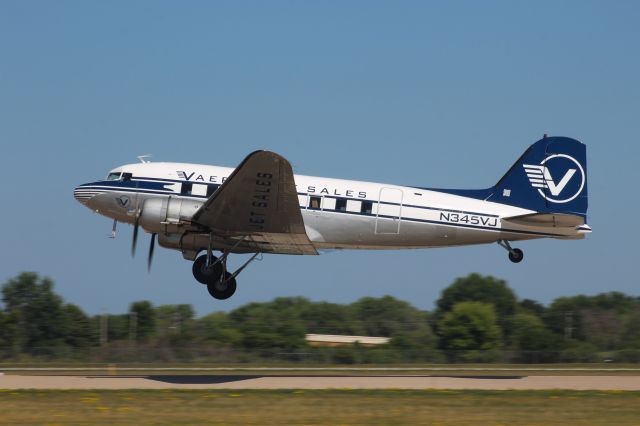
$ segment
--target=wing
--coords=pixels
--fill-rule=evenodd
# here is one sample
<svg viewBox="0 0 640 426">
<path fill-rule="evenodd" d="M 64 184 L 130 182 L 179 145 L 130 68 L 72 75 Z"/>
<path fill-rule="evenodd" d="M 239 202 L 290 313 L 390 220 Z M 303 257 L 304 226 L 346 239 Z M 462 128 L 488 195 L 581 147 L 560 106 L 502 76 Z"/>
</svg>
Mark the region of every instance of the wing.
<svg viewBox="0 0 640 426">
<path fill-rule="evenodd" d="M 244 237 L 244 244 L 248 244 L 258 251 L 287 254 L 318 254 L 307 235 L 301 213 L 291 165 L 286 159 L 275 153 L 267 151 L 257 151 L 248 155 L 220 187 L 201 207 L 193 216 L 192 221 L 211 230 L 216 237 Z"/>
</svg>

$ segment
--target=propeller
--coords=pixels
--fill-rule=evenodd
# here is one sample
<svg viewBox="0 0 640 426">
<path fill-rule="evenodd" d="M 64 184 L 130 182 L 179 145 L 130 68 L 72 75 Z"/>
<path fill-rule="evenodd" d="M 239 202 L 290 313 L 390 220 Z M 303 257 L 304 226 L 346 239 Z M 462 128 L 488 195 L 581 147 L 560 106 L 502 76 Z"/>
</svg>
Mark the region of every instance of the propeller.
<svg viewBox="0 0 640 426">
<path fill-rule="evenodd" d="M 140 205 L 138 202 L 138 208 L 136 209 L 135 216 L 132 242 L 131 253 L 132 257 L 135 257 L 136 248 L 138 236 L 139 226 L 139 222 L 141 215 L 142 217 L 142 212 L 144 204 Z"/>
<path fill-rule="evenodd" d="M 153 257 L 154 252 L 155 240 L 157 234 L 152 232 L 151 237 L 149 251 L 148 258 L 148 262 L 147 267 L 148 265 L 148 271 L 150 271 L 152 263 Z"/>
<path fill-rule="evenodd" d="M 139 222 L 143 209 L 141 205 L 137 210 L 135 216 L 133 234 L 131 251 L 132 257 L 135 257 L 138 236 L 139 230 Z M 148 267 L 148 271 L 150 271 L 152 263 L 155 245 L 156 233 L 152 233 L 151 236 L 147 265 Z"/>
<path fill-rule="evenodd" d="M 132 242 L 131 253 L 132 257 L 135 257 L 135 253 L 136 249 L 138 235 L 139 225 L 139 221 L 138 219 L 139 215 L 136 215 L 136 218 L 134 223 L 133 236 Z"/>
</svg>

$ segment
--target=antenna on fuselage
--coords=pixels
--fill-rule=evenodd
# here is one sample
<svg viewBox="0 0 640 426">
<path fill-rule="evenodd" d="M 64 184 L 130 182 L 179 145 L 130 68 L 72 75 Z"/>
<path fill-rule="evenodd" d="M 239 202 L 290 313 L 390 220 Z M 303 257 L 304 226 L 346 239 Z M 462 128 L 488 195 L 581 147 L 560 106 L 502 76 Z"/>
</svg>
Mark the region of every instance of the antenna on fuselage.
<svg viewBox="0 0 640 426">
<path fill-rule="evenodd" d="M 152 155 L 151 154 L 147 154 L 145 155 L 137 156 L 137 157 L 141 163 L 150 163 L 150 161 L 146 159 L 152 157 Z"/>
</svg>

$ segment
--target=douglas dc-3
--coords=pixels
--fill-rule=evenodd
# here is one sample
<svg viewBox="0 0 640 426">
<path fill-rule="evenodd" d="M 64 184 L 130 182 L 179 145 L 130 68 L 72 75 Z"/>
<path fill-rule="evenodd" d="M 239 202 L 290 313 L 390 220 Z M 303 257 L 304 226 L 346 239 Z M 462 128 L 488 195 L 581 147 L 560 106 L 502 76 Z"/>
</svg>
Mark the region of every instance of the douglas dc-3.
<svg viewBox="0 0 640 426">
<path fill-rule="evenodd" d="M 536 238 L 581 239 L 592 230 L 585 222 L 588 202 L 587 189 L 586 148 L 584 144 L 566 137 L 548 137 L 542 139 L 530 146 L 494 187 L 481 190 L 437 189 L 294 175 L 289 161 L 274 152 L 258 151 L 249 154 L 236 169 L 194 164 L 149 162 L 142 158 L 140 163 L 121 166 L 110 171 L 105 180 L 80 185 L 74 192 L 75 198 L 89 209 L 113 219 L 113 236 L 118 222 L 133 224 L 132 255 L 135 251 L 139 226 L 151 234 L 148 264 L 150 268 L 156 237 L 161 246 L 181 251 L 184 258 L 193 262 L 193 275 L 215 299 L 227 299 L 235 293 L 237 275 L 261 253 L 313 255 L 324 249 L 399 249 L 456 246 L 476 244 L 497 243 L 507 250 L 509 259 L 516 263 L 522 261 L 524 253 L 509 242 Z M 249 253 L 253 254 L 241 267 L 232 272 L 227 269 L 227 260 L 230 253 Z M 213 251 L 222 252 L 218 258 Z"/>
</svg>

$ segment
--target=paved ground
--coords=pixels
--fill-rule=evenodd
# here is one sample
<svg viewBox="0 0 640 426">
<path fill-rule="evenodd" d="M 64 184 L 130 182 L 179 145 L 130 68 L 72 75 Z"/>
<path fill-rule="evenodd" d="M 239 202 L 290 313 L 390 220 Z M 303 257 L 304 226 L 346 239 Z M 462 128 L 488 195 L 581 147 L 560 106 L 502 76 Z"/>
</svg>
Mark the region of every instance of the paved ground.
<svg viewBox="0 0 640 426">
<path fill-rule="evenodd" d="M 172 388 L 195 389 L 317 389 L 343 388 L 364 389 L 477 389 L 490 390 L 527 389 L 616 390 L 640 390 L 640 376 L 486 376 L 466 377 L 426 375 L 364 376 L 232 376 L 225 375 L 211 376 L 185 376 L 167 375 L 131 376 L 50 376 L 16 375 L 6 374 L 0 376 L 0 389 L 161 389 Z"/>
</svg>

